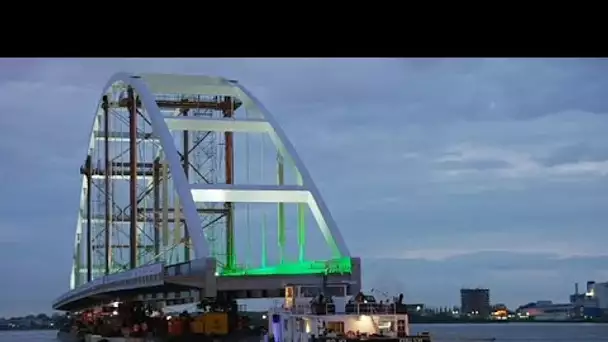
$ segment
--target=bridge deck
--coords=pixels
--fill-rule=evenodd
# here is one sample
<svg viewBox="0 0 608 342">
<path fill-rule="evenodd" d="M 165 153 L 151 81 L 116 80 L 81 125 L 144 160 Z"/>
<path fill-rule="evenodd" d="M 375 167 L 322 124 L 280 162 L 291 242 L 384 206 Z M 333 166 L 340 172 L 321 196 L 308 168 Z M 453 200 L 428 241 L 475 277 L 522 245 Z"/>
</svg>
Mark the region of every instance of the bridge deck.
<svg viewBox="0 0 608 342">
<path fill-rule="evenodd" d="M 215 270 L 215 258 L 193 260 L 189 262 L 175 265 L 165 266 L 161 264 L 154 264 L 97 279 L 63 295 L 53 303 L 53 309 L 58 310 L 73 310 L 86 307 L 96 302 L 110 301 L 117 298 L 128 299 L 172 300 L 178 298 L 191 295 L 183 295 L 183 292 L 199 291 L 195 296 L 214 297 L 227 294 L 236 299 L 259 298 L 272 298 L 283 297 L 285 284 L 322 284 L 324 272 L 316 270 L 310 270 L 306 273 L 297 273 L 297 267 L 287 267 L 285 272 L 290 274 L 271 274 L 268 268 L 263 271 L 255 271 L 250 274 L 238 273 L 240 274 L 218 275 Z M 360 289 L 360 261 L 357 257 L 349 260 L 352 266 L 349 272 L 331 272 L 327 276 L 327 282 L 345 282 L 349 284 L 349 293 L 357 293 Z"/>
</svg>

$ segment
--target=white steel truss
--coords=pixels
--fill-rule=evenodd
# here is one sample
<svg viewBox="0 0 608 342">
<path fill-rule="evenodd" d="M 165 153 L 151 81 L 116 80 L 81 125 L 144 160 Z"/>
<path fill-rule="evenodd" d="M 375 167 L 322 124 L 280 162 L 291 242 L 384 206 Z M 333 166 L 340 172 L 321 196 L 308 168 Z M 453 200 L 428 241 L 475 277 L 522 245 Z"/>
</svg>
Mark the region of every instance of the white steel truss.
<svg viewBox="0 0 608 342">
<path fill-rule="evenodd" d="M 259 100 L 238 82 L 217 77 L 161 74 L 141 74 L 117 73 L 111 77 L 104 88 L 102 95 L 108 95 L 115 84 L 133 87 L 148 115 L 154 134 L 151 138 L 159 142 L 171 173 L 175 190 L 183 207 L 183 214 L 192 243 L 195 255 L 199 257 L 210 256 L 209 246 L 201 228 L 201 220 L 197 212 L 196 202 L 292 203 L 307 203 L 322 234 L 334 257 L 350 257 L 350 253 L 337 226 L 310 175 L 294 148 L 275 119 Z M 224 184 L 190 184 L 180 162 L 179 156 L 171 132 L 181 130 L 200 131 L 261 133 L 269 136 L 286 165 L 292 165 L 299 176 L 299 185 L 246 185 Z M 249 119 L 213 119 L 197 116 L 183 117 L 163 115 L 156 102 L 156 94 L 186 94 L 210 96 L 230 96 L 239 100 L 253 118 Z M 75 241 L 75 265 L 72 269 L 71 288 L 75 287 L 76 265 L 82 236 L 82 218 L 79 215 Z M 99 139 L 99 124 L 96 118 L 91 134 L 90 148 L 93 148 L 95 139 Z M 86 195 L 86 180 L 83 174 L 83 190 L 80 201 L 82 210 Z M 110 138 L 117 140 L 129 138 L 117 135 Z"/>
</svg>

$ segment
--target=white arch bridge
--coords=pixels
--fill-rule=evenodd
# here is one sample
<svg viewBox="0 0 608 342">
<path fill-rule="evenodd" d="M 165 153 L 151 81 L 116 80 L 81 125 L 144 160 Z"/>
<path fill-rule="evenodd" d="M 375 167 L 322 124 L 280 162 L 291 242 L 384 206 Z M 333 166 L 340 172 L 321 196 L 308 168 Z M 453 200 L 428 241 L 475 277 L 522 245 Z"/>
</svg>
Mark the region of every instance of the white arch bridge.
<svg viewBox="0 0 608 342">
<path fill-rule="evenodd" d="M 85 162 L 81 167 L 82 189 L 78 214 L 70 289 L 53 303 L 54 310 L 70 310 L 118 297 L 142 297 L 170 302 L 181 302 L 199 297 L 261 298 L 283 296 L 282 289 L 287 283 L 318 284 L 322 281 L 349 283 L 349 293 L 360 290 L 360 260 L 352 257 L 330 213 L 306 168 L 275 119 L 255 97 L 235 80 L 203 76 L 117 73 L 108 81 L 98 103 Z M 323 243 L 329 248 L 307 248 Z"/>
</svg>

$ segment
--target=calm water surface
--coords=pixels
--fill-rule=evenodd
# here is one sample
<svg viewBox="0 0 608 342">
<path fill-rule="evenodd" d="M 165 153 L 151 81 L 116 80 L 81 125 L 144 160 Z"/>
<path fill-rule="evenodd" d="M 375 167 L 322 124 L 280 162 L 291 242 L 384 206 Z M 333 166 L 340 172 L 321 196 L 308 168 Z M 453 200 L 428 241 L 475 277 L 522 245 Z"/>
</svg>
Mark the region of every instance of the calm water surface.
<svg viewBox="0 0 608 342">
<path fill-rule="evenodd" d="M 435 324 L 427 325 L 421 324 L 413 325 L 414 332 L 429 331 L 433 336 L 433 342 L 477 342 L 488 341 L 495 337 L 497 342 L 528 342 L 604 342 L 608 342 L 608 324 L 562 324 L 558 323 L 544 324 L 527 324 L 510 323 L 506 324 L 462 324 Z M 46 342 L 55 341 L 56 331 L 27 331 L 23 332 L 0 332 L 0 342 Z"/>
<path fill-rule="evenodd" d="M 426 325 L 422 324 L 412 325 L 413 332 L 418 332 L 427 331 L 431 333 L 434 342 L 467 341 L 471 342 L 480 341 L 489 341 L 494 337 L 496 342 L 528 342 L 566 342 L 570 341 L 577 342 L 608 342 L 608 324 L 564 323 L 506 323 L 504 324 L 436 324 Z"/>
</svg>

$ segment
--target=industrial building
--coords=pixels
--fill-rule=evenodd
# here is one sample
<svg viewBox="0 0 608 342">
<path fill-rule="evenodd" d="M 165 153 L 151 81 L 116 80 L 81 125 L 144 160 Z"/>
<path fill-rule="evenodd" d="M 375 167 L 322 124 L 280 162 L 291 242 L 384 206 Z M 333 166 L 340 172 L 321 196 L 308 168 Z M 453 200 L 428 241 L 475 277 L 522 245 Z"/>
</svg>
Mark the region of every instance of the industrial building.
<svg viewBox="0 0 608 342">
<path fill-rule="evenodd" d="M 585 292 L 580 293 L 578 283 L 575 286 L 575 293 L 570 296 L 570 303 L 577 308 L 576 313 L 578 317 L 595 318 L 608 314 L 608 282 L 597 283 L 594 281 L 588 281 L 586 284 Z"/>
<path fill-rule="evenodd" d="M 519 318 L 532 318 L 536 320 L 551 321 L 557 321 L 568 320 L 574 317 L 575 313 L 575 306 L 570 303 L 554 303 L 551 301 L 539 301 L 527 304 L 519 307 L 516 311 Z"/>
<path fill-rule="evenodd" d="M 608 282 L 597 283 L 593 282 L 587 282 L 592 284 L 588 285 L 588 289 L 586 295 L 587 296 L 595 301 L 597 305 L 597 307 L 603 310 L 608 310 Z"/>
<path fill-rule="evenodd" d="M 461 297 L 461 314 L 471 316 L 481 317 L 485 318 L 489 316 L 491 312 L 490 299 L 490 293 L 489 289 L 478 288 L 474 289 L 460 289 Z"/>
</svg>

